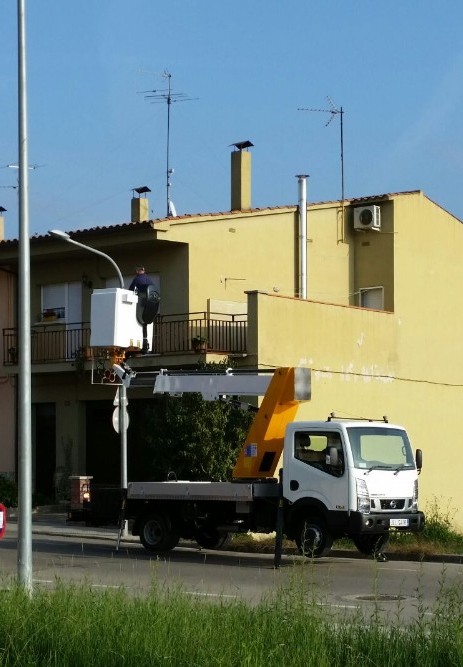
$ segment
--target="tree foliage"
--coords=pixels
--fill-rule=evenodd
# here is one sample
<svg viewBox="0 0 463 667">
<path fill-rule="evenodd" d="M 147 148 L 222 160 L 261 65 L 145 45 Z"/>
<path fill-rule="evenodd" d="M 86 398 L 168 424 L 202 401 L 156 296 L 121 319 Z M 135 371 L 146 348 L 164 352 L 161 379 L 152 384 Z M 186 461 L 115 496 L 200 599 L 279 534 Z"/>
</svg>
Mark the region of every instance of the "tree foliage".
<svg viewBox="0 0 463 667">
<path fill-rule="evenodd" d="M 17 506 L 18 496 L 18 491 L 16 483 L 11 479 L 4 475 L 0 475 L 0 503 L 8 507 L 13 507 Z"/>
</svg>

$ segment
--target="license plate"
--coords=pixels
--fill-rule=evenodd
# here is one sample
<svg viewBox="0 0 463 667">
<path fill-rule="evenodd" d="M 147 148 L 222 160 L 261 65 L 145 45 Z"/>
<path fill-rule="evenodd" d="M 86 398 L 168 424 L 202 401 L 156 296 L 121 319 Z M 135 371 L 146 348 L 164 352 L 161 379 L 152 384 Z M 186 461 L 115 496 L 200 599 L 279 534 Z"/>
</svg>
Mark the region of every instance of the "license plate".
<svg viewBox="0 0 463 667">
<path fill-rule="evenodd" d="M 405 518 L 391 518 L 390 521 L 390 526 L 393 527 L 405 527 L 409 525 L 409 519 Z"/>
</svg>

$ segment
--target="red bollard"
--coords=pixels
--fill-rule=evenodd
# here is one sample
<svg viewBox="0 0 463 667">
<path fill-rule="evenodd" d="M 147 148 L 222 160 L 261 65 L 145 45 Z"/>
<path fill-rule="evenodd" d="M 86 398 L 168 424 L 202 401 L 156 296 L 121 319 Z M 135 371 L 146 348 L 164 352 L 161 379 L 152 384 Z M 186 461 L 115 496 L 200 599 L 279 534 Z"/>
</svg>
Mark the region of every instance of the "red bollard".
<svg viewBox="0 0 463 667">
<path fill-rule="evenodd" d="M 4 535 L 6 530 L 7 518 L 7 511 L 6 507 L 2 504 L 0 504 L 0 540 Z"/>
</svg>

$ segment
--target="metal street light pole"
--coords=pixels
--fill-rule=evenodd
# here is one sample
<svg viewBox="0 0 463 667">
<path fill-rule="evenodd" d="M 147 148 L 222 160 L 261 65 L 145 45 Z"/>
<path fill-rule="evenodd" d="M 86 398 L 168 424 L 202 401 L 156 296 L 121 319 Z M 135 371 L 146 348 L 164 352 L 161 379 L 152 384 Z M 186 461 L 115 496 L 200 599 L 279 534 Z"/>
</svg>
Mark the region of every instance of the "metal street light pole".
<svg viewBox="0 0 463 667">
<path fill-rule="evenodd" d="M 116 271 L 120 284 L 120 288 L 124 289 L 124 281 L 120 270 L 118 266 L 114 260 L 108 255 L 94 248 L 78 242 L 71 238 L 69 234 L 63 231 L 59 230 L 51 230 L 49 233 L 53 236 L 61 239 L 67 242 L 89 251 L 95 254 L 99 255 L 103 257 L 111 263 Z"/>
<path fill-rule="evenodd" d="M 19 302 L 18 323 L 19 362 L 18 377 L 19 382 L 18 417 L 19 462 L 18 471 L 19 502 L 18 525 L 18 581 L 31 595 L 32 591 L 32 496 L 31 379 L 30 302 L 30 251 L 28 197 L 28 153 L 26 75 L 26 59 L 25 48 L 26 38 L 25 15 L 25 0 L 18 0 L 18 130 L 19 152 L 19 284 L 18 297 Z"/>
<path fill-rule="evenodd" d="M 127 419 L 127 389 L 123 382 L 119 387 L 119 424 L 121 457 L 121 489 L 127 490 L 127 431 L 128 426 Z M 88 251 L 103 257 L 111 263 L 116 271 L 120 283 L 120 287 L 124 290 L 124 282 L 121 271 L 115 261 L 108 255 L 92 247 L 76 241 L 69 236 L 66 232 L 59 230 L 50 230 L 50 235 L 77 246 Z M 122 533 L 125 537 L 127 533 L 127 526 L 125 522 Z"/>
</svg>

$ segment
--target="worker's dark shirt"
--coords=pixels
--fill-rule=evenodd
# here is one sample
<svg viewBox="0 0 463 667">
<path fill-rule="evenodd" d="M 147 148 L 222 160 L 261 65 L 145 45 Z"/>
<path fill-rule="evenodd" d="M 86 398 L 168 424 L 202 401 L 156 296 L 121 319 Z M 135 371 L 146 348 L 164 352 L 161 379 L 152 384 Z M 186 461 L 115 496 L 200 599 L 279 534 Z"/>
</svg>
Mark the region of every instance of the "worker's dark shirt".
<svg viewBox="0 0 463 667">
<path fill-rule="evenodd" d="M 145 272 L 136 276 L 132 281 L 128 289 L 133 291 L 137 288 L 137 291 L 141 291 L 146 290 L 146 287 L 150 285 L 154 285 L 153 281 Z"/>
</svg>

